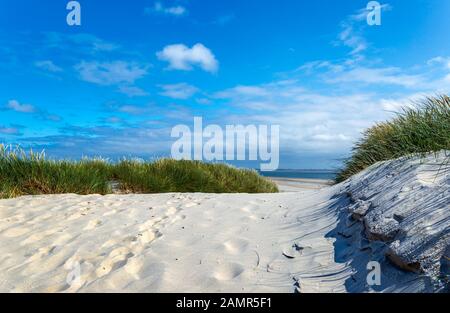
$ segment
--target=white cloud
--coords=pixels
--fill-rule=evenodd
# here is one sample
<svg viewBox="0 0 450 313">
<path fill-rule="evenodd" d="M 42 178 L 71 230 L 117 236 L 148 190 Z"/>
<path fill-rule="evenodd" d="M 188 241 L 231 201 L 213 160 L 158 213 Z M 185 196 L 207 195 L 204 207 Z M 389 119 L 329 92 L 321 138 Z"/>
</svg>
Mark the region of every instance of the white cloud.
<svg viewBox="0 0 450 313">
<path fill-rule="evenodd" d="M 132 115 L 140 115 L 145 114 L 150 112 L 150 108 L 148 107 L 144 107 L 133 105 L 123 105 L 119 107 L 118 106 L 118 111 Z"/>
<path fill-rule="evenodd" d="M 214 95 L 217 98 L 236 98 L 241 99 L 244 97 L 255 97 L 257 96 L 261 97 L 269 95 L 269 93 L 266 88 L 263 88 L 259 86 L 249 86 L 239 85 L 230 89 L 219 92 Z"/>
<path fill-rule="evenodd" d="M 415 103 L 420 100 L 425 98 L 426 95 L 421 93 L 415 93 L 410 95 L 401 97 L 396 97 L 384 98 L 380 100 L 380 104 L 383 109 L 389 112 L 401 112 L 403 108 L 410 108 L 414 107 L 414 103 Z"/>
<path fill-rule="evenodd" d="M 335 155 L 347 153 L 354 142 L 361 136 L 361 132 L 377 122 L 392 118 L 395 112 L 400 112 L 402 108 L 412 107 L 419 100 L 428 95 L 446 93 L 450 91 L 450 74 L 447 68 L 447 59 L 441 57 L 428 61 L 429 65 L 438 65 L 432 67 L 421 64 L 407 68 L 381 66 L 381 61 L 369 63 L 363 66 L 353 60 L 309 62 L 293 71 L 286 73 L 280 73 L 280 77 L 289 77 L 289 80 L 281 80 L 259 85 L 242 85 L 216 92 L 212 97 L 224 101 L 223 106 L 238 109 L 236 114 L 230 115 L 223 114 L 224 123 L 263 123 L 280 125 L 282 153 L 292 152 L 292 154 L 317 153 L 330 153 Z M 302 84 L 307 74 L 309 88 Z"/>
<path fill-rule="evenodd" d="M 235 19 L 235 15 L 233 14 L 227 14 L 229 15 L 224 15 L 220 16 L 214 20 L 213 24 L 217 24 L 218 25 L 223 26 L 230 23 L 231 22 Z"/>
<path fill-rule="evenodd" d="M 122 123 L 124 121 L 119 117 L 114 116 L 110 117 L 105 120 L 107 123 L 116 124 Z"/>
<path fill-rule="evenodd" d="M 364 21 L 365 22 L 367 21 L 367 17 L 368 15 L 371 11 L 366 8 L 368 7 L 365 7 L 359 10 L 355 13 L 349 16 L 348 16 L 347 20 L 356 22 L 360 22 Z M 393 7 L 389 4 L 381 4 L 380 7 L 381 11 L 390 11 L 392 8 Z"/>
<path fill-rule="evenodd" d="M 349 141 L 350 138 L 347 136 L 343 134 L 337 134 L 323 133 L 319 133 L 314 135 L 313 136 L 312 134 L 311 139 L 324 142 L 339 141 Z"/>
<path fill-rule="evenodd" d="M 332 91 L 325 93 L 305 88 L 299 81 L 276 81 L 266 84 L 244 87 L 238 86 L 215 94 L 228 101 L 228 105 L 238 109 L 242 113 L 220 117 L 222 123 L 241 124 L 280 124 L 280 143 L 283 148 L 283 153 L 290 151 L 294 153 L 344 153 L 350 148 L 354 140 L 359 137 L 361 131 L 376 121 L 382 120 L 387 114 L 380 107 L 376 95 L 366 92 L 348 94 L 344 92 Z"/>
<path fill-rule="evenodd" d="M 245 86 L 241 85 L 234 88 L 233 87 L 233 91 L 242 96 L 265 96 L 269 93 L 268 92 L 265 88 L 263 88 L 256 86 Z"/>
<path fill-rule="evenodd" d="M 445 82 L 450 84 L 450 74 L 449 74 L 445 76 L 444 80 Z"/>
<path fill-rule="evenodd" d="M 66 34 L 55 32 L 46 32 L 44 42 L 46 48 L 55 48 L 65 50 L 75 50 L 79 52 L 84 52 L 89 54 L 93 54 L 101 52 L 109 52 L 120 49 L 120 46 L 112 42 L 108 42 L 88 33 Z"/>
<path fill-rule="evenodd" d="M 59 67 L 52 62 L 54 61 L 48 60 L 42 60 L 44 61 L 39 61 L 35 62 L 35 66 L 46 71 L 54 73 L 63 71 L 62 68 Z"/>
<path fill-rule="evenodd" d="M 328 61 L 311 61 L 313 62 L 308 62 L 299 67 L 294 71 L 299 72 L 303 72 L 306 74 L 310 74 L 314 73 L 314 70 L 320 69 L 324 69 L 329 70 L 335 72 L 339 72 L 344 70 L 344 66 L 339 64 L 333 64 L 332 62 Z"/>
<path fill-rule="evenodd" d="M 188 71 L 193 69 L 193 66 L 200 66 L 204 71 L 211 72 L 217 72 L 219 65 L 212 51 L 200 43 L 196 43 L 192 48 L 190 48 L 183 44 L 175 44 L 166 46 L 162 51 L 157 52 L 157 56 L 160 60 L 169 62 L 169 69 L 183 70 Z"/>
<path fill-rule="evenodd" d="M 98 62 L 87 62 L 83 61 L 74 67 L 79 73 L 82 80 L 101 85 L 112 85 L 125 83 L 128 84 L 133 84 L 137 79 L 141 78 L 147 74 L 147 66 L 141 66 L 135 63 L 130 63 L 123 61 L 106 62 L 102 63 Z"/>
<path fill-rule="evenodd" d="M 368 44 L 367 43 L 364 37 L 363 37 L 356 32 L 352 24 L 351 24 L 344 22 L 342 25 L 343 30 L 340 32 L 338 37 L 341 42 L 346 46 L 352 49 L 350 53 L 351 55 L 357 54 L 367 49 Z"/>
<path fill-rule="evenodd" d="M 344 71 L 338 75 L 331 73 L 327 81 L 332 83 L 353 82 L 359 82 L 371 84 L 396 85 L 407 87 L 412 87 L 420 85 L 425 79 L 419 75 L 410 75 L 403 73 L 401 69 L 392 67 L 376 68 L 360 67 L 356 67 L 351 69 Z"/>
<path fill-rule="evenodd" d="M 154 12 L 162 14 L 164 14 L 176 16 L 181 16 L 187 14 L 187 10 L 184 6 L 179 6 L 165 7 L 160 1 L 156 2 L 153 8 L 146 8 L 144 12 L 148 14 Z"/>
<path fill-rule="evenodd" d="M 7 102 L 6 108 L 17 112 L 24 113 L 33 113 L 37 111 L 35 107 L 29 104 L 22 104 L 17 101 L 17 100 L 11 100 Z"/>
<path fill-rule="evenodd" d="M 211 104 L 211 100 L 207 98 L 200 98 L 196 99 L 196 101 L 198 104 L 207 105 Z"/>
<path fill-rule="evenodd" d="M 20 135 L 20 130 L 18 128 L 14 127 L 8 127 L 0 126 L 0 134 L 11 135 Z"/>
<path fill-rule="evenodd" d="M 148 94 L 146 91 L 138 87 L 134 86 L 120 86 L 118 91 L 130 97 L 134 97 L 147 96 Z"/>
<path fill-rule="evenodd" d="M 167 85 L 163 85 L 160 87 L 164 90 L 160 94 L 174 99 L 186 99 L 190 98 L 199 91 L 197 87 L 184 83 L 180 83 L 178 84 Z"/>
<path fill-rule="evenodd" d="M 44 120 L 56 122 L 61 120 L 61 117 L 57 115 L 53 114 L 51 114 L 45 110 L 41 109 L 29 104 L 21 104 L 19 101 L 15 100 L 11 100 L 2 108 L 0 108 L 0 110 L 10 110 L 21 113 L 32 114 L 36 117 L 40 119 L 44 119 Z"/>
<path fill-rule="evenodd" d="M 344 45 L 352 49 L 350 53 L 352 55 L 357 55 L 366 50 L 369 45 L 365 38 L 362 35 L 362 29 L 367 26 L 367 16 L 370 11 L 367 10 L 367 7 L 359 10 L 354 14 L 348 16 L 345 20 L 341 22 L 341 31 L 338 36 L 338 38 L 342 43 Z M 388 4 L 384 4 L 380 6 L 382 11 L 389 11 L 392 7 Z"/>
<path fill-rule="evenodd" d="M 439 56 L 434 58 L 433 58 L 427 61 L 427 64 L 430 65 L 440 64 L 445 66 L 446 68 L 450 70 L 450 57 L 445 57 Z"/>
</svg>

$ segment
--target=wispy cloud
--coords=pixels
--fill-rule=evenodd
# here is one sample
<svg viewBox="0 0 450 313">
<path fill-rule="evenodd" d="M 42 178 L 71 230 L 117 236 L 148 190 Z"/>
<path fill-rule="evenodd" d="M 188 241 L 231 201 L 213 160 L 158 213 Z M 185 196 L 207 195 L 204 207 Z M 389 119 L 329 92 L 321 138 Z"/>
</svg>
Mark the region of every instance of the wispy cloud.
<svg viewBox="0 0 450 313">
<path fill-rule="evenodd" d="M 219 63 L 211 50 L 200 43 L 196 43 L 192 48 L 190 48 L 183 44 L 175 44 L 164 47 L 162 51 L 157 52 L 157 56 L 159 60 L 165 61 L 169 62 L 169 69 L 182 70 L 187 71 L 192 70 L 194 66 L 198 66 L 205 71 L 215 73 L 218 69 Z"/>
<path fill-rule="evenodd" d="M 114 51 L 120 48 L 120 46 L 114 43 L 101 39 L 94 35 L 86 33 L 67 34 L 63 33 L 53 32 L 45 32 L 44 47 L 48 49 L 72 50 L 76 47 L 77 52 L 82 52 L 90 54 L 101 52 L 109 52 Z"/>
<path fill-rule="evenodd" d="M 15 127 L 11 126 L 9 127 L 0 125 L 0 134 L 6 135 L 19 136 L 21 135 L 21 131 L 20 131 L 19 127 Z"/>
<path fill-rule="evenodd" d="M 16 100 L 9 100 L 0 110 L 9 111 L 14 111 L 19 113 L 30 114 L 31 114 L 40 119 L 57 122 L 61 120 L 61 117 L 55 114 L 50 113 L 45 110 L 38 108 L 30 104 L 23 104 Z"/>
<path fill-rule="evenodd" d="M 229 14 L 225 15 L 222 15 L 216 18 L 213 23 L 218 25 L 220 26 L 224 26 L 232 22 L 236 17 L 234 14 Z"/>
<path fill-rule="evenodd" d="M 444 65 L 449 71 L 450 69 L 450 57 L 437 56 L 439 57 L 435 57 L 427 61 L 427 64 L 430 65 L 434 65 L 438 64 L 439 65 Z"/>
<path fill-rule="evenodd" d="M 38 110 L 32 105 L 28 104 L 22 104 L 20 103 L 16 100 L 10 100 L 6 105 L 6 109 L 7 109 L 22 113 L 34 113 Z"/>
<path fill-rule="evenodd" d="M 286 155 L 290 151 L 295 154 L 319 153 L 331 153 L 335 155 L 344 155 L 363 130 L 377 122 L 392 117 L 393 112 L 399 112 L 404 107 L 412 106 L 415 100 L 423 99 L 425 95 L 450 92 L 450 86 L 446 80 L 450 75 L 446 57 L 440 57 L 409 68 L 383 66 L 379 63 L 363 65 L 345 60 L 329 60 L 308 62 L 286 75 L 289 79 L 273 81 L 265 84 L 251 85 L 240 85 L 214 93 L 213 98 L 224 102 L 219 104 L 226 108 L 233 107 L 239 114 L 230 115 L 230 111 L 221 118 L 222 122 L 260 123 L 281 124 L 281 138 L 282 154 Z"/>
<path fill-rule="evenodd" d="M 341 26 L 343 30 L 339 34 L 339 40 L 346 46 L 352 49 L 350 53 L 353 55 L 361 52 L 367 49 L 368 44 L 363 36 L 360 35 L 355 29 L 353 23 L 343 22 Z"/>
<path fill-rule="evenodd" d="M 110 117 L 109 117 L 103 120 L 105 121 L 105 122 L 113 124 L 117 124 L 122 123 L 124 122 L 122 118 L 116 116 L 112 116 Z"/>
<path fill-rule="evenodd" d="M 175 99 L 186 99 L 190 98 L 200 90 L 194 86 L 190 85 L 186 83 L 178 83 L 180 84 L 163 85 L 159 86 L 164 90 L 160 93 L 161 95 Z"/>
<path fill-rule="evenodd" d="M 271 93 L 266 88 L 259 86 L 250 86 L 238 85 L 238 86 L 219 92 L 215 93 L 215 97 L 220 98 L 236 98 L 241 99 L 244 97 L 249 97 L 247 96 L 253 97 L 257 96 L 262 97 L 267 96 Z"/>
<path fill-rule="evenodd" d="M 119 92 L 124 94 L 130 97 L 138 97 L 145 96 L 149 95 L 149 93 L 142 89 L 138 87 L 134 86 L 120 86 L 118 90 Z"/>
<path fill-rule="evenodd" d="M 338 36 L 339 41 L 344 45 L 351 48 L 350 55 L 357 55 L 363 52 L 368 48 L 369 44 L 365 38 L 362 34 L 364 29 L 367 25 L 367 16 L 369 12 L 366 8 L 362 8 L 355 13 L 350 15 L 344 20 L 340 24 L 341 30 Z M 382 11 L 387 11 L 391 9 L 391 6 L 388 4 L 384 4 L 380 6 Z"/>
<path fill-rule="evenodd" d="M 53 73 L 62 72 L 63 70 L 62 68 L 54 64 L 53 61 L 49 60 L 45 60 L 41 61 L 37 61 L 34 63 L 36 67 L 49 72 Z"/>
<path fill-rule="evenodd" d="M 390 112 L 400 112 L 404 109 L 413 107 L 415 103 L 419 100 L 424 98 L 427 95 L 423 93 L 413 93 L 415 94 L 410 94 L 406 96 L 396 97 L 392 97 L 382 98 L 380 101 L 381 106 L 383 110 Z"/>
<path fill-rule="evenodd" d="M 397 85 L 405 87 L 415 87 L 424 82 L 424 78 L 420 75 L 414 75 L 406 74 L 399 68 L 391 67 L 371 68 L 359 66 L 348 70 L 343 71 L 338 75 L 332 73 L 327 80 L 328 82 L 337 83 L 343 83 L 358 82 L 370 84 L 389 85 Z"/>
<path fill-rule="evenodd" d="M 79 72 L 81 80 L 101 85 L 131 84 L 132 84 L 138 79 L 146 75 L 148 71 L 148 66 L 143 66 L 133 62 L 118 61 L 110 62 L 100 62 L 94 61 L 90 62 L 82 61 L 74 67 Z"/>
<path fill-rule="evenodd" d="M 308 89 L 298 81 L 275 81 L 267 84 L 244 87 L 240 86 L 217 93 L 222 99 L 228 100 L 233 107 L 243 110 L 244 114 L 230 115 L 224 118 L 231 122 L 276 124 L 281 125 L 281 142 L 284 152 L 293 151 L 304 153 L 312 152 L 317 153 L 342 153 L 348 149 L 364 127 L 385 116 L 383 112 L 377 108 L 378 102 L 373 94 L 366 92 L 347 94 L 336 91 L 325 95 L 315 90 Z"/>
<path fill-rule="evenodd" d="M 417 65 L 407 68 L 388 66 L 384 66 L 382 60 L 377 59 L 377 62 L 369 62 L 367 58 L 364 61 L 346 60 L 335 61 L 327 60 L 308 62 L 298 68 L 294 71 L 281 76 L 295 77 L 295 75 L 307 75 L 309 80 L 313 80 L 322 83 L 338 85 L 342 88 L 352 89 L 353 88 L 366 88 L 371 89 L 394 88 L 399 92 L 405 90 L 409 93 L 416 91 L 426 92 L 435 91 L 444 92 L 449 91 L 450 87 L 445 77 L 450 74 L 450 67 L 446 57 L 436 57 Z"/>
<path fill-rule="evenodd" d="M 175 6 L 169 6 L 167 7 L 163 5 L 163 3 L 158 1 L 154 4 L 153 8 L 145 8 L 145 13 L 148 14 L 156 13 L 161 14 L 176 16 L 181 16 L 186 15 L 188 11 L 187 10 L 184 6 L 179 5 Z"/>
<path fill-rule="evenodd" d="M 142 115 L 151 113 L 152 111 L 150 106 L 140 106 L 129 104 L 123 104 L 125 105 L 121 105 L 117 106 L 116 110 L 119 112 L 128 114 L 133 115 Z"/>
</svg>

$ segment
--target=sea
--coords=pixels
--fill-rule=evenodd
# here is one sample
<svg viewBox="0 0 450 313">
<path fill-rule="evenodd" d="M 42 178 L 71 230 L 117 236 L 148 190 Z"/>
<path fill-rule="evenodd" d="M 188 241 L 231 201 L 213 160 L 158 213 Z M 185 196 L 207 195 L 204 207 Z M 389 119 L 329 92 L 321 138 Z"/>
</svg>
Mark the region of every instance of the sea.
<svg viewBox="0 0 450 313">
<path fill-rule="evenodd" d="M 277 169 L 279 170 L 269 172 L 265 172 L 259 171 L 260 174 L 267 177 L 290 178 L 310 179 L 314 179 L 333 180 L 337 173 L 335 170 L 320 170 L 310 169 L 312 170 L 304 169 Z"/>
</svg>

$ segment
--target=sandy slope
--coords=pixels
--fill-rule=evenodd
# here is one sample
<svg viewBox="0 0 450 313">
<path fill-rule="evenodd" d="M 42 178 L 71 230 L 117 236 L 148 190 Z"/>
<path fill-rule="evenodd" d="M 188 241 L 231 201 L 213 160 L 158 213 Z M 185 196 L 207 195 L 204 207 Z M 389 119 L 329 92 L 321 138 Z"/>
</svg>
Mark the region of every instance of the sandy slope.
<svg viewBox="0 0 450 313">
<path fill-rule="evenodd" d="M 368 259 L 380 261 L 383 271 L 383 286 L 377 290 L 394 291 L 425 291 L 450 289 L 450 153 L 445 151 L 426 157 L 403 158 L 376 164 L 342 184 L 341 198 L 344 191 L 350 196 L 351 202 L 341 213 L 340 222 L 335 232 L 343 234 L 345 238 L 337 236 L 337 244 L 349 246 L 336 250 L 336 259 L 340 261 L 350 261 L 352 266 L 359 275 L 354 275 L 357 279 L 346 283 L 348 291 L 361 290 L 361 274 Z M 407 271 L 398 271 L 392 264 Z M 429 277 L 443 279 L 430 281 Z"/>
<path fill-rule="evenodd" d="M 428 266 L 425 270 L 435 271 L 435 262 L 442 259 L 450 231 L 449 202 L 449 169 L 444 170 L 444 175 L 430 181 L 431 173 L 437 169 L 439 162 L 422 163 L 416 160 L 404 160 L 377 165 L 343 184 L 326 188 L 287 193 L 250 195 L 244 194 L 184 194 L 83 196 L 67 195 L 25 197 L 0 201 L 0 291 L 101 292 L 110 291 L 125 292 L 290 292 L 431 291 L 436 286 L 427 275 L 399 271 L 384 255 L 395 248 L 399 257 L 404 257 L 403 251 L 408 251 L 407 256 Z M 398 232 L 388 232 L 394 237 L 384 240 L 367 240 L 371 234 L 365 227 L 378 230 L 375 222 L 364 222 L 366 217 L 381 216 L 378 225 L 395 225 L 391 220 L 399 209 L 403 219 L 396 219 Z M 367 261 L 376 260 L 382 264 L 383 276 L 382 286 L 368 287 L 366 283 Z M 424 249 L 406 249 L 414 238 L 421 238 L 420 245 Z M 414 196 L 419 190 L 429 197 L 425 202 Z M 434 242 L 439 242 L 440 251 L 429 250 Z"/>
</svg>

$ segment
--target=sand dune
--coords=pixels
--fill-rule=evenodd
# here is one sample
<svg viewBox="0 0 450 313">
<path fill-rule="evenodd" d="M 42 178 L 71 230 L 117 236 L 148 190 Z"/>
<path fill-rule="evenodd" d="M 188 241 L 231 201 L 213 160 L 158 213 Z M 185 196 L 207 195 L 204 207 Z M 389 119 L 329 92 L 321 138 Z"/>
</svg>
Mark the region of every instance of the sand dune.
<svg viewBox="0 0 450 313">
<path fill-rule="evenodd" d="M 315 190 L 306 190 L 276 194 L 181 194 L 84 196 L 72 195 L 30 196 L 0 201 L 0 292 L 288 292 L 433 291 L 437 284 L 431 278 L 448 242 L 449 227 L 449 169 L 445 170 L 437 180 L 430 176 L 443 160 L 443 155 L 436 161 L 405 160 L 378 165 L 342 184 Z M 377 216 L 377 209 L 385 222 L 400 210 L 405 218 L 397 222 L 402 232 L 396 232 L 388 243 L 382 240 L 366 240 L 363 235 L 365 225 L 377 228 L 375 224 L 359 223 L 358 218 L 348 219 L 358 211 L 363 222 L 366 215 Z M 400 270 L 385 257 L 387 250 L 402 258 L 410 241 L 420 237 L 424 247 L 417 257 L 429 256 L 424 276 Z M 381 261 L 384 279 L 381 286 L 371 287 L 366 284 L 366 265 L 369 260 Z M 437 237 L 441 249 L 430 252 L 429 248 Z M 414 196 L 419 185 L 423 186 L 423 197 Z M 365 213 L 363 201 L 371 201 Z M 410 250 L 408 256 L 414 258 L 415 251 Z"/>
</svg>

